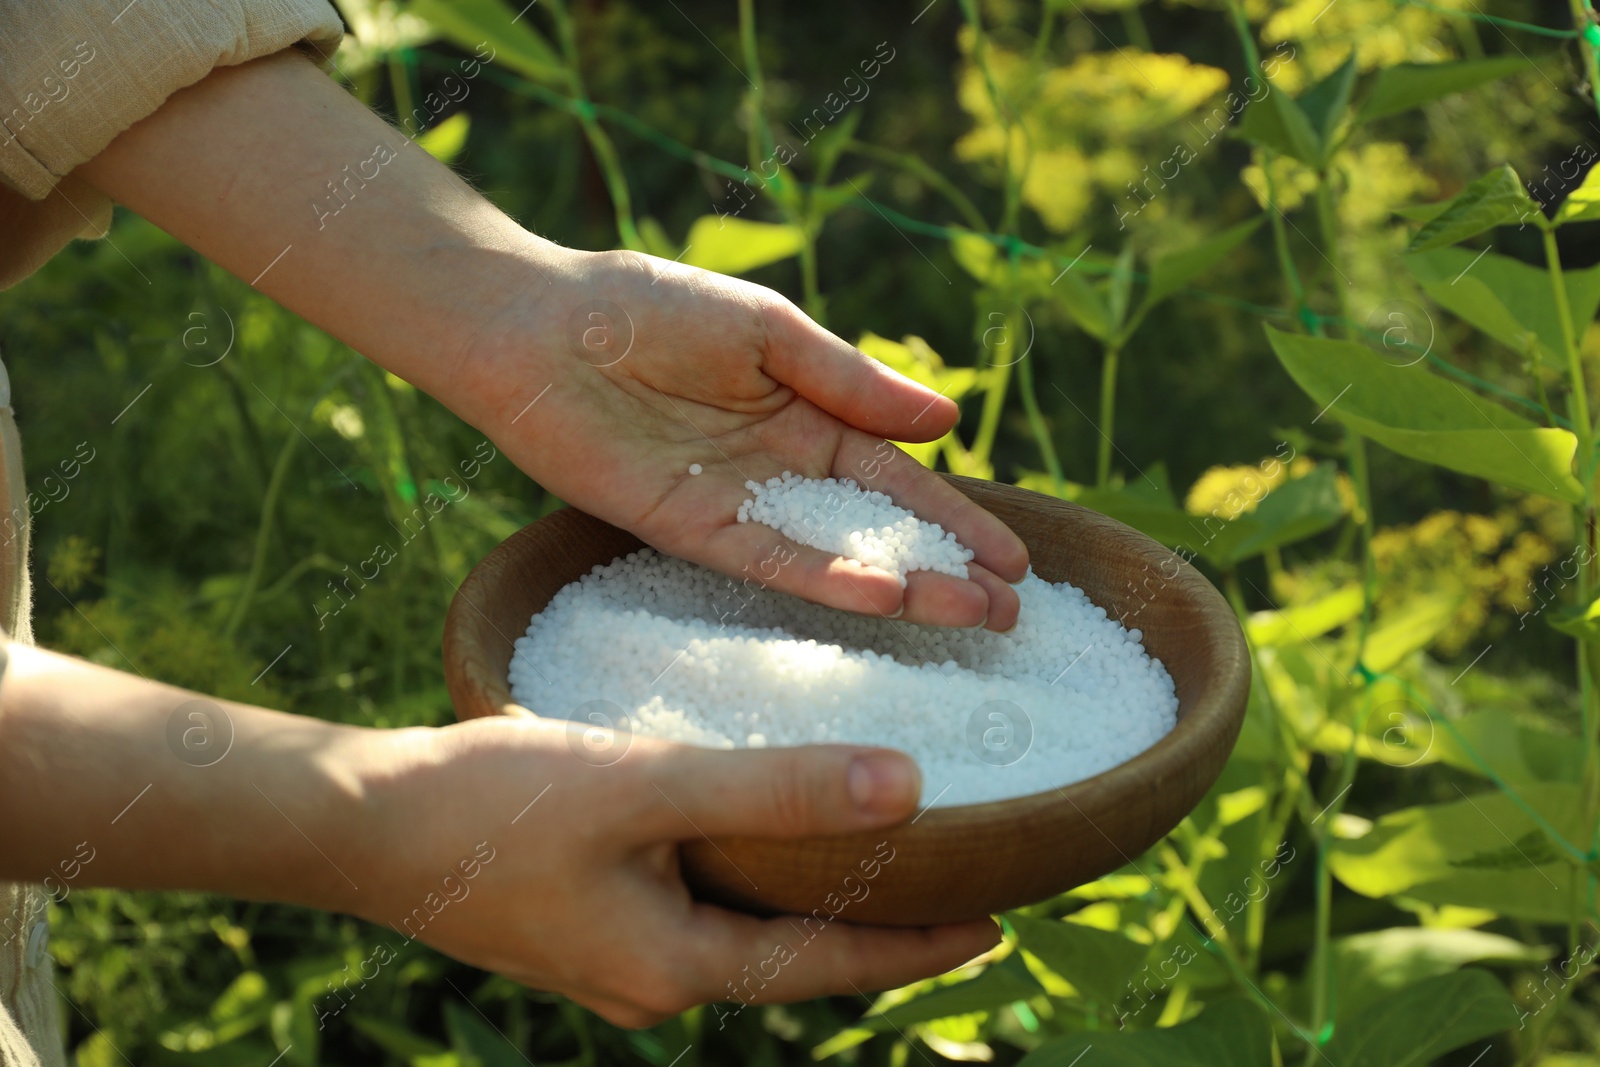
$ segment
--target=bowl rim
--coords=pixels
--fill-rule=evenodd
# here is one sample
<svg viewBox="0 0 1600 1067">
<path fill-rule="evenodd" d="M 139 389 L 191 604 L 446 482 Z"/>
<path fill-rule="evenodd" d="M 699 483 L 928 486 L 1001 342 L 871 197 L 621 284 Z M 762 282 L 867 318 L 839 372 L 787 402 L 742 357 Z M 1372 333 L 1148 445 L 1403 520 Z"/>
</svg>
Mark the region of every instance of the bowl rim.
<svg viewBox="0 0 1600 1067">
<path fill-rule="evenodd" d="M 1231 607 L 1216 588 L 1185 557 L 1133 527 L 1082 505 L 1004 483 L 938 472 L 982 507 L 985 497 L 1030 497 L 1034 506 L 1072 516 L 1071 522 L 1117 530 L 1135 554 L 1149 561 L 1174 559 L 1180 562 L 1178 574 L 1166 583 L 1194 602 L 1199 617 L 1230 622 L 1231 626 L 1206 625 L 1207 655 L 1219 665 L 1209 674 L 1209 683 L 1188 708 L 1181 707 L 1175 725 L 1156 742 L 1123 761 L 1077 781 L 1026 794 L 966 804 L 922 807 L 912 821 L 924 832 L 971 829 L 1016 820 L 1054 807 L 1064 800 L 1098 830 L 1085 808 L 1098 806 L 1097 798 L 1124 796 L 1131 790 L 1174 777 L 1193 761 L 1189 757 L 1208 740 L 1225 737 L 1230 752 L 1243 722 L 1251 681 L 1251 663 L 1245 636 Z M 444 630 L 447 686 L 459 718 L 524 715 L 555 722 L 569 721 L 538 713 L 512 699 L 507 679 L 490 677 L 486 687 L 473 686 L 453 668 L 462 658 L 450 655 L 463 629 L 459 618 L 469 608 L 483 614 L 468 594 L 483 582 L 493 560 L 516 553 L 516 544 L 547 522 L 598 522 L 638 542 L 633 551 L 650 546 L 634 535 L 568 504 L 515 531 L 478 562 L 459 585 L 448 610 Z M 474 713 L 463 713 L 463 703 L 478 707 Z M 1108 836 L 1107 840 L 1121 853 L 1122 847 Z"/>
</svg>

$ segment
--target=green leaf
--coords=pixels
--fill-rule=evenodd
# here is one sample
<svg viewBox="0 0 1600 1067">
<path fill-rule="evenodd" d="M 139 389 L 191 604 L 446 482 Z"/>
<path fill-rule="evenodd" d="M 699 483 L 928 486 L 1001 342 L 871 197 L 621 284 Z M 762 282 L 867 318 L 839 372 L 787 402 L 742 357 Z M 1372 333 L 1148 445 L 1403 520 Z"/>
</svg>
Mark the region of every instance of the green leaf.
<svg viewBox="0 0 1600 1067">
<path fill-rule="evenodd" d="M 1264 220 L 1266 216 L 1257 216 L 1189 247 L 1162 257 L 1153 263 L 1150 270 L 1150 281 L 1138 308 L 1124 333 L 1129 335 L 1154 307 L 1206 272 L 1251 236 Z"/>
<path fill-rule="evenodd" d="M 1306 113 L 1286 92 L 1274 86 L 1265 97 L 1251 104 L 1246 110 L 1238 128 L 1239 135 L 1250 142 L 1294 158 L 1310 166 L 1317 166 L 1321 153 L 1319 138 Z"/>
<path fill-rule="evenodd" d="M 1557 226 L 1570 222 L 1589 221 L 1600 219 L 1600 168 L 1592 166 L 1579 187 L 1569 194 L 1555 214 L 1553 221 Z"/>
<path fill-rule="evenodd" d="M 1600 597 L 1585 606 L 1563 606 L 1549 613 L 1546 617 L 1549 626 L 1563 633 L 1590 642 L 1600 642 Z"/>
<path fill-rule="evenodd" d="M 1017 956 L 1013 955 L 989 966 L 976 977 L 957 984 L 939 987 L 878 1014 L 864 1016 L 856 1026 L 875 1030 L 902 1029 L 911 1024 L 966 1013 L 993 1010 L 1018 1001 L 1025 1001 L 1044 992 L 1043 988 Z"/>
<path fill-rule="evenodd" d="M 268 983 L 261 973 L 249 970 L 236 977 L 211 1006 L 209 1014 L 212 1022 L 218 1024 L 234 1023 L 249 1020 L 253 1027 L 263 1021 L 270 1008 Z"/>
<path fill-rule="evenodd" d="M 796 225 L 767 223 L 713 215 L 699 217 L 691 226 L 686 241 L 687 248 L 680 261 L 690 265 L 729 275 L 738 275 L 798 254 L 805 245 L 804 232 Z"/>
<path fill-rule="evenodd" d="M 428 153 L 447 165 L 454 163 L 465 146 L 470 126 L 470 115 L 465 111 L 459 112 L 418 135 L 415 140 Z"/>
<path fill-rule="evenodd" d="M 1520 179 L 1508 164 L 1497 169 L 1471 183 L 1439 214 L 1422 226 L 1406 250 L 1416 252 L 1448 246 L 1499 226 L 1530 221 L 1542 226 L 1545 220 L 1540 208 L 1527 194 Z"/>
<path fill-rule="evenodd" d="M 1067 270 L 1050 286 L 1050 293 L 1058 299 L 1076 324 L 1092 337 L 1103 342 L 1109 339 L 1112 334 L 1114 321 L 1108 301 L 1100 290 L 1075 271 Z"/>
<path fill-rule="evenodd" d="M 1231 999 L 1208 1005 L 1198 1016 L 1170 1028 L 1078 1033 L 1046 1042 L 1020 1060 L 1017 1067 L 1073 1067 L 1081 1058 L 1083 1067 L 1163 1067 L 1258 1067 L 1275 1062 L 1272 1026 L 1264 1011 L 1249 1001 Z"/>
<path fill-rule="evenodd" d="M 1331 415 L 1397 453 L 1519 489 L 1577 503 L 1583 499 L 1583 489 L 1571 472 L 1577 437 L 1565 430 L 1541 427 L 1418 366 L 1396 367 L 1357 343 L 1283 333 L 1269 326 L 1266 330 L 1274 352 L 1302 389 Z"/>
<path fill-rule="evenodd" d="M 1528 945 L 1506 936 L 1472 929 L 1396 927 L 1339 938 L 1331 943 L 1335 988 L 1338 992 L 1338 1016 L 1341 1021 L 1353 1017 L 1363 1009 L 1414 983 L 1456 971 L 1465 965 L 1479 962 L 1536 963 L 1551 955 L 1548 950 Z"/>
<path fill-rule="evenodd" d="M 518 19 L 516 10 L 497 0 L 412 0 L 408 10 L 433 25 L 446 38 L 484 61 L 501 63 L 537 81 L 562 87 L 569 86 L 570 77 L 558 54 L 527 20 Z M 486 55 L 480 46 L 493 50 Z"/>
<path fill-rule="evenodd" d="M 274 1043 L 283 1053 L 283 1063 L 292 1067 L 318 1067 L 321 1029 L 316 1015 L 314 996 L 302 993 L 291 1000 L 280 1001 L 272 1007 L 270 1030 Z"/>
<path fill-rule="evenodd" d="M 1329 1061 L 1342 1067 L 1422 1067 L 1447 1051 L 1517 1026 L 1518 1014 L 1505 988 L 1490 973 L 1472 968 L 1429 979 L 1385 997 L 1339 1026 L 1324 1052 Z"/>
<path fill-rule="evenodd" d="M 1513 787 L 1540 781 L 1578 781 L 1581 765 L 1581 747 L 1572 736 L 1553 733 L 1525 725 L 1510 711 L 1497 708 L 1471 712 L 1455 723 L 1453 731 L 1435 727 L 1422 741 L 1432 741 L 1433 756 L 1441 762 L 1481 776 L 1493 775 Z"/>
<path fill-rule="evenodd" d="M 976 368 L 946 367 L 943 360 L 920 336 L 908 335 L 899 343 L 867 331 L 860 337 L 856 347 L 869 356 L 911 379 L 953 400 L 959 400 L 975 388 L 979 377 Z M 930 442 L 895 442 L 917 462 L 931 467 L 943 443 L 955 430 Z"/>
<path fill-rule="evenodd" d="M 1202 545 L 1205 539 L 1200 520 L 1178 507 L 1159 503 L 1125 489 L 1102 489 L 1080 486 L 1076 492 L 1069 492 L 1068 499 L 1122 522 L 1171 547 L 1184 547 L 1196 552 L 1191 546 Z M 1035 484 L 1022 486 L 1041 491 Z"/>
<path fill-rule="evenodd" d="M 1312 602 L 1278 611 L 1254 612 L 1247 621 L 1247 630 L 1253 644 L 1259 647 L 1271 647 L 1309 641 L 1359 617 L 1363 603 L 1363 592 L 1359 584 L 1351 583 Z"/>
<path fill-rule="evenodd" d="M 1568 367 L 1563 337 L 1549 274 L 1544 270 L 1495 253 L 1481 254 L 1465 249 L 1441 248 L 1404 257 L 1407 267 L 1433 301 L 1522 356 L 1532 346 L 1543 363 L 1563 371 Z M 1575 337 L 1580 339 L 1600 308 L 1600 266 L 1562 272 Z"/>
<path fill-rule="evenodd" d="M 852 179 L 849 183 L 812 187 L 809 194 L 809 214 L 813 222 L 827 217 L 846 205 L 859 200 L 872 184 L 873 174 L 866 174 Z"/>
<path fill-rule="evenodd" d="M 1357 116 L 1357 122 L 1366 122 L 1400 113 L 1454 93 L 1466 90 L 1532 67 L 1532 63 L 1524 57 L 1517 56 L 1427 64 L 1403 63 L 1380 70 Z"/>
<path fill-rule="evenodd" d="M 1209 558 L 1224 566 L 1230 566 L 1274 548 L 1302 540 L 1330 527 L 1344 516 L 1344 508 L 1337 491 L 1336 468 L 1330 463 L 1320 465 L 1306 476 L 1286 482 L 1269 493 L 1255 509 L 1228 523 L 1199 550 Z"/>
<path fill-rule="evenodd" d="M 1328 861 L 1333 874 L 1350 889 L 1370 897 L 1402 895 L 1429 903 L 1485 908 L 1507 916 L 1546 922 L 1564 922 L 1571 916 L 1573 869 L 1565 862 L 1539 862 L 1550 855 L 1528 837 L 1540 828 L 1505 792 L 1491 791 L 1449 803 L 1408 808 L 1383 816 L 1363 837 L 1333 839 Z M 1518 787 L 1519 796 L 1570 841 L 1587 839 L 1577 785 L 1566 783 L 1531 783 Z"/>
<path fill-rule="evenodd" d="M 1451 622 L 1460 608 L 1465 591 L 1457 588 L 1426 594 L 1416 595 L 1379 617 L 1374 623 L 1363 651 L 1363 661 L 1370 670 L 1381 672 L 1396 667 L 1411 655 L 1430 644 Z"/>
<path fill-rule="evenodd" d="M 1114 1004 L 1124 994 L 1127 981 L 1144 963 L 1150 952 L 1150 946 L 1137 943 L 1120 934 L 1098 929 L 1074 922 L 1031 918 L 1015 913 L 1007 913 L 1006 918 L 1017 934 L 1018 943 L 1052 971 L 1073 985 L 1084 998 L 1108 1005 Z"/>
<path fill-rule="evenodd" d="M 417 1067 L 437 1063 L 444 1059 L 455 1059 L 445 1047 L 432 1040 L 417 1034 L 400 1024 L 369 1016 L 353 1015 L 350 1020 L 352 1026 L 379 1046 L 386 1052 Z"/>
<path fill-rule="evenodd" d="M 955 234 L 948 243 L 952 256 L 958 264 L 980 283 L 987 283 L 998 258 L 998 250 L 991 240 L 957 227 L 951 227 Z"/>
<path fill-rule="evenodd" d="M 1357 71 L 1353 49 L 1345 63 L 1317 84 L 1297 98 L 1297 104 L 1305 115 L 1317 139 L 1319 169 L 1325 169 L 1334 149 L 1333 139 L 1348 106 Z"/>
<path fill-rule="evenodd" d="M 818 184 L 827 183 L 844 149 L 853 137 L 864 112 L 862 108 L 852 108 L 840 119 L 830 124 L 814 136 L 808 144 L 813 168 L 813 181 Z"/>
<path fill-rule="evenodd" d="M 459 1055 L 462 1067 L 525 1067 L 529 1061 L 519 1049 L 493 1027 L 469 1004 L 465 1006 L 455 1001 L 447 1001 L 444 1005 L 444 1018 L 453 1049 Z"/>
<path fill-rule="evenodd" d="M 154 1067 L 256 1067 L 271 1062 L 278 1052 L 269 1044 L 253 1037 L 228 1042 L 198 1051 L 178 1052 L 157 1046 L 150 1055 L 148 1062 Z M 116 1062 L 126 1067 L 127 1060 L 119 1054 Z"/>
<path fill-rule="evenodd" d="M 1106 305 L 1112 332 L 1120 332 L 1126 317 L 1133 279 L 1134 253 L 1132 242 L 1124 244 L 1117 257 L 1107 284 Z"/>
</svg>

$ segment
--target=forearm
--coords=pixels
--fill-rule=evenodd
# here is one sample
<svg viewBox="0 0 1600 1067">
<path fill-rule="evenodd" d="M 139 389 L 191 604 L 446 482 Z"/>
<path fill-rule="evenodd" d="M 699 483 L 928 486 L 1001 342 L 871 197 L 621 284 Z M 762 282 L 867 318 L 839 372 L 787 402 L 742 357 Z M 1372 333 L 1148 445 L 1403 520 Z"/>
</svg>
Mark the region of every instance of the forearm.
<svg viewBox="0 0 1600 1067">
<path fill-rule="evenodd" d="M 209 698 L 35 648 L 13 644 L 0 693 L 0 879 L 44 881 L 57 893 L 93 884 L 152 889 L 194 889 L 358 912 L 377 832 L 367 785 L 385 771 L 376 732 Z"/>
<path fill-rule="evenodd" d="M 461 368 L 455 365 L 476 331 L 515 301 L 536 301 L 574 253 L 531 235 L 414 143 L 363 106 L 300 54 L 290 51 L 236 67 L 222 68 L 174 96 L 75 172 L 111 197 L 370 358 L 435 395 L 447 395 Z"/>
</svg>

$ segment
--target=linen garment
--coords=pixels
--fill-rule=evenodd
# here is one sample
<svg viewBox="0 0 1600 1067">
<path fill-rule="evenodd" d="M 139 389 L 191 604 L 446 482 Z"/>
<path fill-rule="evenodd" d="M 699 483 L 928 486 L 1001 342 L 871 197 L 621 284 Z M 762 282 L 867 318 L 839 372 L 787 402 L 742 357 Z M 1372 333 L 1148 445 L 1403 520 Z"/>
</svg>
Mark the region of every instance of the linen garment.
<svg viewBox="0 0 1600 1067">
<path fill-rule="evenodd" d="M 238 64 L 298 45 L 323 62 L 330 61 L 344 30 L 337 11 L 325 0 L 0 0 L 0 289 L 18 283 L 76 237 L 103 237 L 111 220 L 111 202 L 71 174 L 75 167 L 95 156 L 120 133 L 154 111 L 174 92 L 202 80 L 214 67 Z M 64 1034 L 48 948 L 47 895 L 43 887 L 0 883 L 0 1067 L 65 1067 Z M 28 522 L 20 447 L 7 375 L 0 363 L 0 520 L 0 574 L 0 623 L 13 639 L 32 644 L 28 571 Z M 0 811 L 0 818 L 16 818 L 20 813 Z"/>
</svg>

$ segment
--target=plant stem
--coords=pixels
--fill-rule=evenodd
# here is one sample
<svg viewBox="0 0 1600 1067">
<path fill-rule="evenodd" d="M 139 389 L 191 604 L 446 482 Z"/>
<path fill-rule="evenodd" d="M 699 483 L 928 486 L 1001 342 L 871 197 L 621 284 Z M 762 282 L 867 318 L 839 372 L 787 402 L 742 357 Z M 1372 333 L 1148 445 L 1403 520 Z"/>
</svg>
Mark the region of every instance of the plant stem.
<svg viewBox="0 0 1600 1067">
<path fill-rule="evenodd" d="M 1543 229 L 1543 247 L 1568 367 L 1568 414 L 1577 437 L 1577 475 L 1583 491 L 1583 501 L 1575 508 L 1575 531 L 1584 547 L 1586 561 L 1579 569 L 1577 596 L 1579 605 L 1587 605 L 1594 598 L 1594 529 L 1595 525 L 1593 427 L 1589 413 L 1587 387 L 1553 227 Z M 1600 740 L 1596 736 L 1592 714 L 1593 682 L 1589 668 L 1589 650 L 1583 637 L 1575 638 L 1581 722 L 1584 736 L 1584 756 L 1581 800 L 1592 839 L 1600 830 Z M 1594 79 L 1592 52 L 1584 51 L 1590 59 L 1590 78 Z"/>
<path fill-rule="evenodd" d="M 987 370 L 987 380 L 979 428 L 968 455 L 985 469 L 990 465 L 993 447 L 1006 397 L 1011 369 L 1009 364 L 992 364 Z"/>
<path fill-rule="evenodd" d="M 1103 356 L 1099 411 L 1099 438 L 1096 469 L 1096 487 L 1104 488 L 1108 485 L 1110 476 L 1115 416 L 1115 395 L 1120 357 L 1120 342 L 1114 341 L 1107 345 Z"/>
<path fill-rule="evenodd" d="M 961 216 L 969 228 L 981 233 L 989 232 L 988 223 L 970 198 L 944 176 L 914 153 L 893 150 L 851 139 L 843 148 L 844 152 L 863 156 L 899 167 L 916 176 L 945 197 Z"/>
<path fill-rule="evenodd" d="M 1304 1064 L 1308 1067 L 1312 1067 L 1321 1053 L 1317 1040 L 1326 1018 L 1328 986 L 1328 945 L 1331 916 L 1331 876 L 1327 869 L 1325 849 L 1320 835 L 1317 842 L 1315 878 L 1315 921 L 1311 968 L 1311 1019 Z"/>
<path fill-rule="evenodd" d="M 752 0 L 738 0 L 739 31 L 742 57 L 746 66 L 750 89 L 747 95 L 747 150 L 750 164 L 759 167 L 760 162 L 773 156 L 775 150 L 770 131 L 765 122 L 764 79 L 760 63 L 758 38 L 756 32 Z"/>
<path fill-rule="evenodd" d="M 1600 65 L 1594 49 L 1585 38 L 1580 36 L 1577 43 L 1583 62 L 1586 78 L 1598 113 L 1600 113 Z M 1568 0 L 1575 27 L 1581 34 L 1593 25 L 1583 0 Z"/>
<path fill-rule="evenodd" d="M 629 188 L 613 143 L 596 118 L 581 75 L 579 54 L 573 24 L 563 2 L 556 1 L 550 7 L 557 30 L 573 95 L 577 102 L 578 118 L 612 200 L 619 237 L 624 247 L 633 250 L 643 250 L 645 246 L 635 224 Z"/>
<path fill-rule="evenodd" d="M 1008 355 L 1017 366 L 1017 375 L 1021 398 L 1031 431 L 1039 445 L 1041 457 L 1052 480 L 1053 491 L 1056 496 L 1063 497 L 1065 488 L 1062 471 L 1049 430 L 1036 399 L 1031 368 L 1027 363 L 1028 352 L 1017 358 L 1013 352 L 1021 335 L 1020 309 L 1007 316 Z"/>
<path fill-rule="evenodd" d="M 281 494 L 290 462 L 302 436 L 295 434 L 287 437 L 277 456 L 262 503 L 262 508 L 253 550 L 251 566 L 233 611 L 224 629 L 224 637 L 230 639 L 235 636 L 250 606 L 264 570 L 269 534 L 278 500 Z"/>
<path fill-rule="evenodd" d="M 1131 44 L 1145 52 L 1153 52 L 1153 44 L 1147 27 L 1137 5 L 1131 5 L 1121 9 L 1121 21 Z"/>
</svg>

